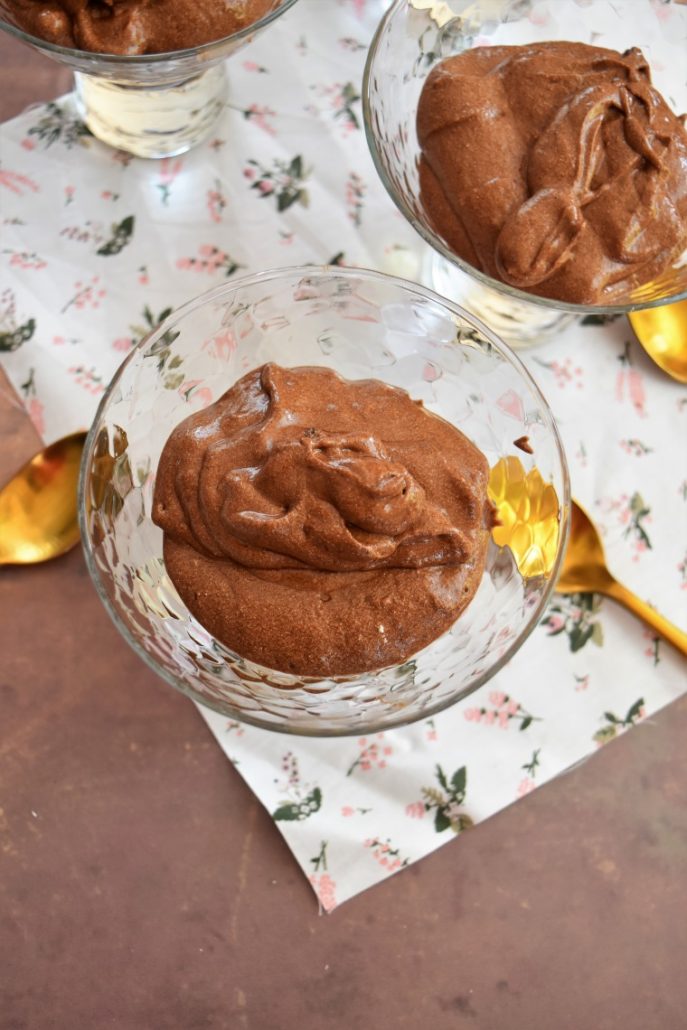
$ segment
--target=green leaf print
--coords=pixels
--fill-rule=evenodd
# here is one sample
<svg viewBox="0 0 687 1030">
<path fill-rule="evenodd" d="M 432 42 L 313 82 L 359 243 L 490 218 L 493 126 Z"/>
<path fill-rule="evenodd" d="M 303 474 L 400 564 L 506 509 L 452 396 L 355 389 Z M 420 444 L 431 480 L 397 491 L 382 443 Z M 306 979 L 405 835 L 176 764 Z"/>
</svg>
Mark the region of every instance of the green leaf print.
<svg viewBox="0 0 687 1030">
<path fill-rule="evenodd" d="M 297 155 L 291 162 L 288 169 L 288 174 L 295 178 L 301 179 L 303 164 L 301 155 Z"/>
<path fill-rule="evenodd" d="M 446 777 L 441 766 L 437 764 L 436 769 L 436 776 L 438 781 L 445 791 L 449 791 L 448 783 L 447 782 Z"/>
<path fill-rule="evenodd" d="M 12 330 L 8 331 L 0 332 L 0 352 L 9 352 L 17 350 L 21 345 L 31 339 L 35 331 L 36 325 L 35 319 L 31 318 L 21 325 Z"/>
<path fill-rule="evenodd" d="M 465 766 L 458 768 L 453 774 L 449 782 L 441 766 L 437 765 L 435 769 L 436 779 L 441 789 L 433 786 L 422 788 L 423 801 L 417 803 L 422 805 L 426 812 L 435 810 L 434 821 L 435 832 L 442 833 L 449 829 L 458 834 L 464 829 L 472 825 L 472 819 L 460 809 L 464 802 L 467 786 L 467 771 Z"/>
<path fill-rule="evenodd" d="M 69 149 L 76 144 L 85 142 L 85 140 L 93 135 L 84 122 L 77 118 L 70 117 L 66 110 L 54 102 L 50 102 L 44 106 L 44 112 L 35 125 L 28 130 L 28 136 L 36 136 L 46 148 L 59 141 Z"/>
<path fill-rule="evenodd" d="M 274 811 L 273 816 L 274 820 L 291 821 L 300 820 L 303 818 L 300 813 L 300 806 L 295 803 L 289 803 L 281 806 Z"/>
<path fill-rule="evenodd" d="M 593 739 L 598 745 L 602 745 L 615 738 L 621 731 L 634 725 L 644 717 L 644 700 L 641 696 L 629 708 L 624 718 L 620 718 L 611 711 L 606 711 L 602 714 L 607 724 L 593 734 Z"/>
<path fill-rule="evenodd" d="M 639 698 L 629 709 L 626 716 L 626 723 L 633 723 L 641 717 L 641 711 L 644 705 L 644 698 Z"/>
<path fill-rule="evenodd" d="M 273 816 L 274 820 L 289 821 L 302 821 L 319 810 L 322 802 L 322 794 L 319 787 L 315 787 L 302 801 L 285 803 L 280 806 L 274 811 Z"/>
<path fill-rule="evenodd" d="M 603 646 L 603 632 L 601 624 L 598 620 L 601 607 L 601 601 L 599 596 L 589 592 L 585 592 L 562 596 L 557 596 L 550 605 L 541 623 L 547 630 L 548 636 L 557 636 L 563 633 L 567 635 L 571 652 L 577 652 L 591 642 L 598 646 Z"/>
<path fill-rule="evenodd" d="M 436 833 L 443 832 L 451 827 L 451 822 L 442 808 L 438 808 L 436 812 L 434 823 Z"/>
<path fill-rule="evenodd" d="M 134 214 L 126 217 L 120 222 L 112 225 L 112 236 L 95 252 L 101 256 L 112 256 L 120 253 L 130 241 L 134 231 L 135 221 Z"/>
<path fill-rule="evenodd" d="M 593 626 L 589 625 L 574 625 L 569 632 L 570 651 L 574 653 L 582 649 L 585 645 L 593 636 Z"/>
</svg>

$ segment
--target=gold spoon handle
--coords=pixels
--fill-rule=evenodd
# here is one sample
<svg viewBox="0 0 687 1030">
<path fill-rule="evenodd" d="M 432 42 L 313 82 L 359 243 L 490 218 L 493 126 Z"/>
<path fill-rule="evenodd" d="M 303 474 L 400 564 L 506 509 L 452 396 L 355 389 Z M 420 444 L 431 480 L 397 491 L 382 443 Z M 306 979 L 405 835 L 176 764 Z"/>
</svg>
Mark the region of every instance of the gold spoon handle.
<svg viewBox="0 0 687 1030">
<path fill-rule="evenodd" d="M 681 630 L 661 615 L 647 603 L 642 600 L 619 582 L 612 580 L 606 591 L 607 595 L 621 604 L 645 622 L 668 641 L 684 655 L 687 656 L 687 634 Z"/>
</svg>

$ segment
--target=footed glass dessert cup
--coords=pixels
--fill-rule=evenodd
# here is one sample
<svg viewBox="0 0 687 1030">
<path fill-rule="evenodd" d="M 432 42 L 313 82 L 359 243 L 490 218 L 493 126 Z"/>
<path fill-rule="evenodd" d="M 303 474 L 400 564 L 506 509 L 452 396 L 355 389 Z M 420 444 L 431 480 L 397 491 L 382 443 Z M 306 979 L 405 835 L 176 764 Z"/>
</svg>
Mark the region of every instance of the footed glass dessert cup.
<svg viewBox="0 0 687 1030">
<path fill-rule="evenodd" d="M 93 52 L 56 45 L 25 32 L 16 25 L 4 0 L 0 0 L 0 29 L 72 69 L 75 77 L 76 102 L 81 117 L 94 135 L 107 144 L 141 157 L 162 158 L 186 152 L 208 136 L 225 104 L 228 87 L 224 61 L 251 41 L 294 4 L 297 0 L 276 0 L 272 9 L 264 17 L 230 36 L 196 47 L 168 52 L 138 55 L 119 55 Z"/>
<path fill-rule="evenodd" d="M 625 313 L 677 301 L 687 297 L 687 253 L 654 281 L 635 289 L 622 304 L 579 305 L 537 296 L 494 279 L 457 256 L 431 225 L 420 196 L 418 165 L 421 154 L 415 125 L 419 98 L 427 76 L 440 61 L 474 47 L 523 44 L 556 40 L 580 42 L 618 50 L 639 47 L 650 64 L 653 83 L 677 114 L 687 112 L 687 77 L 684 70 L 687 51 L 687 7 L 670 0 L 395 0 L 381 21 L 368 53 L 363 86 L 363 109 L 367 139 L 379 176 L 399 210 L 430 246 L 422 278 L 436 290 L 474 312 L 513 347 L 527 346 L 547 340 L 577 316 Z"/>
<path fill-rule="evenodd" d="M 225 284 L 182 306 L 137 346 L 124 361 L 103 398 L 84 448 L 79 497 L 80 525 L 88 566 L 100 597 L 128 643 L 167 682 L 198 702 L 236 719 L 277 731 L 311 735 L 346 735 L 381 730 L 436 713 L 482 685 L 514 655 L 537 624 L 555 584 L 566 541 L 570 501 L 567 468 L 557 429 L 545 400 L 519 359 L 474 317 L 423 287 L 367 270 L 304 267 L 265 272 Z M 401 388 L 456 426 L 482 450 L 492 467 L 495 501 L 509 494 L 500 543 L 490 542 L 485 572 L 475 597 L 449 631 L 401 665 L 361 674 L 322 679 L 295 676 L 258 666 L 223 646 L 189 613 L 166 572 L 162 551 L 163 533 L 151 520 L 154 483 L 161 451 L 172 429 L 191 413 L 216 400 L 247 371 L 271 361 L 287 366 L 314 365 L 330 367 L 348 379 L 374 378 Z M 513 443 L 527 435 L 533 454 L 523 453 Z M 545 534 L 546 561 L 540 562 L 537 542 Z M 517 526 L 523 511 L 530 527 Z M 531 534 L 523 547 L 522 532 Z"/>
</svg>

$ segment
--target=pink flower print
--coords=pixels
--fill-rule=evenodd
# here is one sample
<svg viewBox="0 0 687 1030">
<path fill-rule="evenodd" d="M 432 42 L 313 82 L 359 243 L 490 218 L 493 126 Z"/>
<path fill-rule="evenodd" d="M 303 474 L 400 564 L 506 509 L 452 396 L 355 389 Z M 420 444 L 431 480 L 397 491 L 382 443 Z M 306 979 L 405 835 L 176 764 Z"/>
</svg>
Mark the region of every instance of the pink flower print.
<svg viewBox="0 0 687 1030">
<path fill-rule="evenodd" d="M 531 23 L 538 26 L 542 27 L 548 24 L 549 20 L 549 13 L 545 10 L 540 10 L 536 9 L 531 10 L 528 16 Z"/>
<path fill-rule="evenodd" d="M 535 781 L 528 777 L 524 777 L 518 785 L 517 791 L 518 797 L 522 797 L 534 790 L 536 786 Z"/>
<path fill-rule="evenodd" d="M 588 689 L 590 680 L 589 673 L 581 676 L 574 674 L 575 684 L 575 691 L 582 691 Z"/>
<path fill-rule="evenodd" d="M 251 180 L 255 179 L 256 173 L 255 169 L 251 168 L 252 167 L 248 167 L 243 170 L 243 175 L 246 179 Z"/>
<path fill-rule="evenodd" d="M 264 196 L 268 196 L 274 192 L 274 185 L 271 181 L 267 180 L 262 180 L 258 185 L 259 192 Z"/>
<path fill-rule="evenodd" d="M 327 872 L 319 875 L 310 875 L 309 881 L 313 887 L 319 902 L 325 912 L 329 913 L 335 908 L 337 904 L 335 892 L 336 888 L 336 884 Z"/>
<path fill-rule="evenodd" d="M 633 367 L 630 342 L 626 341 L 622 355 L 618 357 L 620 368 L 616 376 L 616 399 L 619 403 L 623 402 L 626 386 L 629 399 L 637 413 L 642 417 L 646 416 L 645 404 L 646 398 L 643 380 L 640 372 Z"/>
<path fill-rule="evenodd" d="M 252 73 L 260 73 L 264 74 L 268 73 L 268 69 L 251 60 L 243 61 L 243 67 L 245 71 Z"/>
<path fill-rule="evenodd" d="M 23 196 L 25 191 L 29 190 L 35 193 L 40 192 L 40 188 L 36 182 L 23 174 L 0 168 L 0 184 L 19 196 Z"/>
<path fill-rule="evenodd" d="M 559 633 L 565 625 L 565 618 L 560 614 L 555 613 L 550 615 L 546 622 L 548 635 L 553 635 Z"/>
<path fill-rule="evenodd" d="M 431 362 L 426 362 L 423 369 L 422 376 L 425 381 L 429 383 L 432 383 L 442 377 L 442 371 L 438 366 Z"/>
<path fill-rule="evenodd" d="M 348 177 L 345 192 L 345 198 L 348 216 L 352 223 L 357 227 L 361 226 L 364 204 L 364 200 L 367 190 L 367 185 L 357 173 L 351 172 Z"/>
<path fill-rule="evenodd" d="M 344 817 L 349 817 L 353 816 L 355 811 L 354 808 L 349 805 L 344 805 L 341 810 L 341 815 Z"/>
<path fill-rule="evenodd" d="M 212 393 L 209 387 L 204 387 L 200 386 L 201 380 L 184 381 L 178 389 L 179 396 L 188 402 L 192 400 L 195 406 L 200 409 L 206 407 L 212 403 Z"/>
<path fill-rule="evenodd" d="M 276 112 L 269 107 L 253 103 L 248 108 L 243 111 L 244 117 L 248 120 L 255 123 L 257 126 L 270 135 L 276 135 L 276 131 L 267 119 L 271 117 L 275 117 Z"/>
<path fill-rule="evenodd" d="M 406 815 L 415 819 L 423 819 L 425 812 L 425 807 L 423 803 L 418 801 L 406 805 L 405 810 Z"/>
<path fill-rule="evenodd" d="M 74 287 L 76 291 L 75 295 L 65 304 L 60 313 L 65 313 L 68 309 L 72 305 L 81 310 L 87 307 L 94 309 L 99 308 L 101 300 L 106 296 L 106 290 L 99 285 L 100 281 L 100 276 L 93 276 L 89 282 L 85 284 L 80 281 L 75 282 Z"/>
<path fill-rule="evenodd" d="M 32 140 L 27 137 L 22 140 L 21 143 L 22 148 L 28 151 L 35 149 L 36 144 Z"/>
<path fill-rule="evenodd" d="M 637 413 L 642 416 L 646 416 L 645 407 L 645 392 L 641 374 L 635 369 L 630 369 L 627 374 L 628 382 L 628 390 L 630 399 Z"/>
<path fill-rule="evenodd" d="M 382 743 L 385 734 L 379 733 L 374 740 L 369 741 L 366 737 L 360 738 L 358 742 L 360 753 L 350 766 L 346 774 L 348 777 L 358 768 L 365 773 L 376 767 L 383 770 L 388 764 L 383 756 L 392 755 L 393 750 L 391 746 Z"/>
<path fill-rule="evenodd" d="M 536 717 L 527 712 L 519 702 L 500 691 L 491 691 L 488 699 L 495 707 L 491 710 L 484 707 L 465 709 L 464 716 L 468 721 L 483 722 L 487 725 L 497 724 L 502 728 L 507 728 L 511 720 L 520 720 L 520 731 L 527 729 L 533 721 L 540 721 Z"/>
<path fill-rule="evenodd" d="M 118 338 L 112 343 L 113 349 L 126 354 L 134 345 L 133 339 L 129 338 Z"/>
<path fill-rule="evenodd" d="M 237 343 L 234 335 L 232 331 L 227 329 L 202 343 L 202 349 L 207 351 L 211 356 L 224 361 L 228 361 L 237 348 Z"/>
<path fill-rule="evenodd" d="M 47 263 L 34 252 L 18 251 L 13 251 L 11 255 L 9 263 L 11 267 L 17 267 L 26 270 L 40 270 L 47 267 Z"/>
<path fill-rule="evenodd" d="M 68 371 L 74 378 L 75 383 L 80 386 L 86 391 L 94 395 L 100 394 L 104 391 L 105 387 L 100 376 L 92 366 L 89 370 L 83 366 L 69 367 Z"/>
<path fill-rule="evenodd" d="M 571 359 L 567 358 L 561 363 L 556 360 L 549 362 L 536 358 L 534 360 L 540 365 L 553 373 L 555 383 L 559 388 L 564 388 L 569 385 L 574 385 L 580 390 L 583 386 L 583 369 L 578 366 L 574 366 Z"/>
<path fill-rule="evenodd" d="M 44 411 L 44 406 L 36 397 L 32 397 L 28 402 L 27 409 L 29 416 L 41 438 L 45 433 Z"/>
<path fill-rule="evenodd" d="M 231 255 L 212 244 L 204 244 L 198 247 L 198 257 L 182 257 L 177 259 L 176 267 L 181 270 L 191 270 L 212 275 L 222 271 L 226 279 L 234 274 L 241 266 Z"/>
<path fill-rule="evenodd" d="M 219 180 L 215 178 L 214 188 L 207 191 L 207 198 L 206 203 L 210 217 L 213 222 L 218 223 L 222 221 L 224 211 L 227 205 L 227 199 Z"/>
<path fill-rule="evenodd" d="M 64 187 L 65 199 L 65 206 L 66 206 L 73 202 L 75 190 L 75 187 L 72 185 L 68 185 Z"/>
<path fill-rule="evenodd" d="M 372 855 L 382 868 L 386 869 L 389 873 L 394 872 L 400 868 L 405 867 L 408 863 L 408 859 L 401 859 L 399 849 L 391 847 L 391 842 L 389 838 L 384 841 L 374 838 L 363 841 L 363 846 L 370 849 Z"/>
<path fill-rule="evenodd" d="M 160 162 L 159 169 L 159 181 L 156 188 L 160 191 L 161 198 L 163 205 L 167 206 L 171 192 L 171 188 L 175 180 L 182 170 L 183 166 L 183 162 L 181 158 L 165 158 Z"/>
</svg>

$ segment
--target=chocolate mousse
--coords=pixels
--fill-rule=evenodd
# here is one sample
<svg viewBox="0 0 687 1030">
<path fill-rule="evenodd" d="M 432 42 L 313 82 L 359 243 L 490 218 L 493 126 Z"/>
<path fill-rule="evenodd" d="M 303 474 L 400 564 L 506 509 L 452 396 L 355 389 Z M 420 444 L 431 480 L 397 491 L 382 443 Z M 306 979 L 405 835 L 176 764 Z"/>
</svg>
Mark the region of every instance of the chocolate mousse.
<svg viewBox="0 0 687 1030">
<path fill-rule="evenodd" d="M 587 304 L 621 302 L 633 289 L 658 277 L 687 248 L 687 135 L 683 119 L 675 115 L 651 83 L 650 69 L 640 50 L 634 48 L 623 53 L 579 43 L 549 42 L 530 45 L 478 47 L 442 61 L 428 76 L 417 109 L 417 131 L 422 154 L 420 169 L 421 200 L 431 224 L 458 256 L 489 275 L 515 287 L 558 300 Z"/>
<path fill-rule="evenodd" d="M 402 662 L 448 629 L 474 596 L 483 574 L 493 510 L 487 496 L 489 470 L 486 458 L 457 428 L 426 410 L 405 391 L 375 380 L 346 381 L 330 369 L 318 367 L 283 368 L 270 363 L 246 374 L 214 404 L 180 422 L 166 442 L 158 465 L 152 518 L 163 530 L 166 569 L 188 608 L 213 635 L 240 656 L 270 668 L 307 676 L 353 675 Z"/>
<path fill-rule="evenodd" d="M 193 47 L 226 37 L 251 25 L 277 6 L 277 0 L 47 0 L 1 0 L 0 10 L 7 11 L 19 27 L 31 34 L 54 44 L 102 53 L 128 55 L 160 53 Z"/>
</svg>

